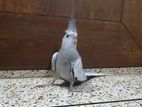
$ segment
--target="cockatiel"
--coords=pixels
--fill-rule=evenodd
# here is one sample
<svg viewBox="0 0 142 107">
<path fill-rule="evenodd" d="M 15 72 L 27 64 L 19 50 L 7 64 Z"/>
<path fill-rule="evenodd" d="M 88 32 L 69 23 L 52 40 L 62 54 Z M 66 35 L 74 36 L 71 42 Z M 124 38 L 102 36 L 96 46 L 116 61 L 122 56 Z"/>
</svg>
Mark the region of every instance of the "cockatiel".
<svg viewBox="0 0 142 107">
<path fill-rule="evenodd" d="M 99 76 L 104 74 L 98 74 L 98 75 L 95 73 L 86 73 L 84 69 L 83 68 L 81 56 L 79 54 L 77 50 L 77 41 L 78 35 L 76 26 L 76 22 L 75 18 L 72 18 L 69 22 L 68 28 L 66 29 L 65 34 L 62 39 L 61 47 L 59 51 L 54 53 L 52 57 L 52 69 L 54 73 L 54 78 L 52 82 L 50 83 L 52 84 L 58 79 L 62 79 L 69 82 L 70 84 L 70 91 L 72 91 L 74 82 L 79 81 L 85 81 L 87 80 L 87 76 Z M 40 85 L 37 87 L 45 87 L 49 85 L 49 82 L 48 84 Z"/>
</svg>

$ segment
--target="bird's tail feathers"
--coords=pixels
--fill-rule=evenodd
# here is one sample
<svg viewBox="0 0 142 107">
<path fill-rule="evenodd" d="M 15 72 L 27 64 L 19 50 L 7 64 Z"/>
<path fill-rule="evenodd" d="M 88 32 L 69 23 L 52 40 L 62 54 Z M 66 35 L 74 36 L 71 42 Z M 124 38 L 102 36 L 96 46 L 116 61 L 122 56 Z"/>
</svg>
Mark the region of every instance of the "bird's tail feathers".
<svg viewBox="0 0 142 107">
<path fill-rule="evenodd" d="M 86 76 L 89 77 L 93 77 L 104 76 L 108 76 L 109 74 L 100 73 L 90 72 L 85 72 Z"/>
</svg>

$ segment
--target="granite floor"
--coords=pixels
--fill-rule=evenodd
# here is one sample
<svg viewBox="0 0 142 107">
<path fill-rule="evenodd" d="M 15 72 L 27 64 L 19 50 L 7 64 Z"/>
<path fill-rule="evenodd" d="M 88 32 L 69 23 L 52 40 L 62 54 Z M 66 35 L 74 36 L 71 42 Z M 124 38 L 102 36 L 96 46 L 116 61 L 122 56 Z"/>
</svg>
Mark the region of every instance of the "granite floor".
<svg viewBox="0 0 142 107">
<path fill-rule="evenodd" d="M 47 88 L 41 88 L 35 87 L 36 85 L 43 84 L 48 82 L 53 78 L 51 77 L 44 77 L 47 73 L 47 71 L 40 70 L 38 71 L 22 71 L 23 72 L 25 72 L 21 74 L 17 74 L 20 73 L 21 71 L 11 71 L 0 71 L 0 107 L 39 107 L 58 106 L 62 106 L 60 107 L 67 105 L 86 107 L 142 107 L 142 68 L 140 67 L 138 68 L 119 68 L 111 69 L 113 68 L 107 69 L 91 69 L 90 71 L 99 73 L 103 73 L 110 74 L 107 76 L 95 77 L 81 84 L 75 84 L 74 89 L 74 91 L 73 96 L 68 90 L 69 86 L 61 80 L 55 81 L 55 85 L 46 87 Z M 32 72 L 28 78 L 28 73 L 26 72 Z"/>
</svg>

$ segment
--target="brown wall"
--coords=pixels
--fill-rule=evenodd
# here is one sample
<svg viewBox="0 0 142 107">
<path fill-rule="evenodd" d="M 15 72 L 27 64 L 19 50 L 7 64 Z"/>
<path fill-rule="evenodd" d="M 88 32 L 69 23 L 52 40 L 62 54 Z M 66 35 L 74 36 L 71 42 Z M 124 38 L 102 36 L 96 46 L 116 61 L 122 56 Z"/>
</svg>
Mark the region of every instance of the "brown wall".
<svg viewBox="0 0 142 107">
<path fill-rule="evenodd" d="M 137 42 L 140 46 L 142 49 L 142 1 L 140 0 L 124 0 L 124 5 L 123 18 L 123 22 L 131 33 Z"/>
<path fill-rule="evenodd" d="M 121 12 L 121 6 L 122 0 L 29 0 L 0 0 L 0 11 L 13 12 L 19 13 L 34 14 L 42 15 L 57 16 L 61 16 L 68 17 L 72 16 L 72 12 L 74 16 L 74 17 L 92 19 L 111 20 L 120 20 Z"/>
<path fill-rule="evenodd" d="M 142 66 L 142 50 L 138 44 L 141 44 L 141 38 L 140 34 L 141 22 L 135 21 L 138 17 L 135 16 L 134 21 L 130 20 L 134 16 L 129 14 L 129 9 L 137 7 L 132 7 L 128 1 L 129 0 L 125 0 L 124 9 L 122 9 L 123 5 L 122 6 L 123 0 L 29 0 L 0 0 L 0 63 L 0 69 L 50 69 L 50 65 L 51 57 L 54 52 L 59 50 L 61 42 L 62 37 L 67 26 L 69 18 L 72 16 L 72 10 L 74 10 L 73 14 L 77 19 L 77 24 L 79 36 L 78 49 L 83 61 L 84 68 L 103 67 L 117 67 L 138 66 Z M 123 24 L 121 21 L 121 15 L 123 15 Z M 134 25 L 138 23 L 138 26 Z M 130 5 L 125 5 L 128 3 Z M 136 43 L 135 38 L 137 41 Z"/>
</svg>

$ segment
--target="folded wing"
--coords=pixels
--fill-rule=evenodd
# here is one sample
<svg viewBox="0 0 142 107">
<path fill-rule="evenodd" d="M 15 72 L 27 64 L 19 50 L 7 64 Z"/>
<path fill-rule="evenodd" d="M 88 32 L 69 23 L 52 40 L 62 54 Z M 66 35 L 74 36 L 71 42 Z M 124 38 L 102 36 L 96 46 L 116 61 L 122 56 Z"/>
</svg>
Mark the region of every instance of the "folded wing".
<svg viewBox="0 0 142 107">
<path fill-rule="evenodd" d="M 51 68 L 53 71 L 56 71 L 56 65 L 58 54 L 58 52 L 56 52 L 52 55 Z"/>
<path fill-rule="evenodd" d="M 82 62 L 81 58 L 78 58 L 78 59 L 72 62 L 73 71 L 74 77 L 75 78 L 79 81 L 85 81 L 87 78 L 85 72 L 84 68 L 83 70 Z"/>
</svg>

